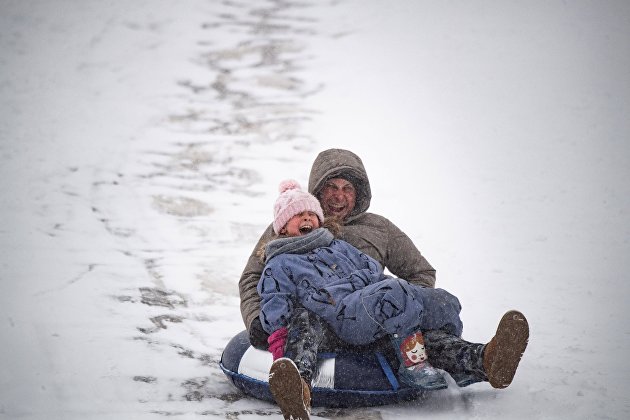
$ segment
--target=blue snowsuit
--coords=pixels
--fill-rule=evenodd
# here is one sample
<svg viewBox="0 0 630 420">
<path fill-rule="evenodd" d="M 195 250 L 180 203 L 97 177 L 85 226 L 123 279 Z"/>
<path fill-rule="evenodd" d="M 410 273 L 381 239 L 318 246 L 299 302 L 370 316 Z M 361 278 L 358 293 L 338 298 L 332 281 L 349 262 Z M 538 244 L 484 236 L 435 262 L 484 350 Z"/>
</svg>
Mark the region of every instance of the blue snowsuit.
<svg viewBox="0 0 630 420">
<path fill-rule="evenodd" d="M 339 337 L 350 344 L 363 345 L 371 343 L 387 334 L 405 336 L 419 330 L 429 330 L 444 329 L 457 336 L 461 335 L 463 326 L 458 314 L 462 309 L 457 298 L 444 290 L 413 285 L 404 280 L 385 275 L 381 266 L 377 261 L 346 242 L 334 238 L 328 230 L 321 228 L 302 236 L 276 239 L 268 244 L 265 251 L 266 265 L 257 287 L 261 299 L 261 319 L 263 328 L 270 334 L 280 328 L 288 325 L 294 308 L 299 305 L 317 314 L 326 321 Z"/>
</svg>

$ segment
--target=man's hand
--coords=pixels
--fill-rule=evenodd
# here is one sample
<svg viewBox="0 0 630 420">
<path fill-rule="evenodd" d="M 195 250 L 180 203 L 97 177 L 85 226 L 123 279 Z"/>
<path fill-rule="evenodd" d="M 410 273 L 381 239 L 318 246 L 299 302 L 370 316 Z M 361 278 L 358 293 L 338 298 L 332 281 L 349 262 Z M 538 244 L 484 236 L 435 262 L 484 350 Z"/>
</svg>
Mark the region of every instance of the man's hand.
<svg viewBox="0 0 630 420">
<path fill-rule="evenodd" d="M 268 342 L 267 342 L 269 335 L 265 332 L 263 328 L 259 317 L 256 317 L 252 322 L 248 331 L 249 335 L 249 339 L 252 346 L 263 350 L 267 350 L 268 346 Z"/>
</svg>

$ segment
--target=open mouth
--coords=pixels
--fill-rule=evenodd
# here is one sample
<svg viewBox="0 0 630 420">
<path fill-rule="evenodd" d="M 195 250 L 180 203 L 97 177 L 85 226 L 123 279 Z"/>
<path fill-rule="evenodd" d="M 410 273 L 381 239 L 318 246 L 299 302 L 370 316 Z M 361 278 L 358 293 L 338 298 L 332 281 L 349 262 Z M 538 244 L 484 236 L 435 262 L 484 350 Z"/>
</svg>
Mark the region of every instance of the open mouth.
<svg viewBox="0 0 630 420">
<path fill-rule="evenodd" d="M 304 225 L 299 228 L 300 233 L 305 234 L 310 233 L 313 229 L 314 228 L 310 225 Z"/>
<path fill-rule="evenodd" d="M 346 205 L 333 204 L 329 204 L 329 210 L 334 213 L 338 213 L 344 211 L 346 207 Z"/>
</svg>

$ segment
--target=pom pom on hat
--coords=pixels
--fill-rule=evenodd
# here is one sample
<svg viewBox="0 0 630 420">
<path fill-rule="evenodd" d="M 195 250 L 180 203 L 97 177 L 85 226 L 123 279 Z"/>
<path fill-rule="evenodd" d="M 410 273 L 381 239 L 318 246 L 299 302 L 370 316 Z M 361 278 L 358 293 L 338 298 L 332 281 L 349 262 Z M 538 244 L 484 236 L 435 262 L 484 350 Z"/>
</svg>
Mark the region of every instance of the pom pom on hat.
<svg viewBox="0 0 630 420">
<path fill-rule="evenodd" d="M 279 186 L 279 191 L 281 194 L 288 190 L 295 189 L 296 189 L 300 190 L 301 188 L 300 184 L 296 181 L 291 179 L 287 179 L 287 180 L 282 181 Z"/>
<path fill-rule="evenodd" d="M 302 190 L 300 185 L 297 181 L 290 179 L 282 181 L 279 185 L 279 190 L 280 194 L 274 205 L 274 216 L 273 229 L 277 235 L 292 217 L 305 211 L 311 211 L 317 215 L 321 223 L 324 219 L 323 211 L 319 202 L 316 197 L 307 192 Z"/>
</svg>

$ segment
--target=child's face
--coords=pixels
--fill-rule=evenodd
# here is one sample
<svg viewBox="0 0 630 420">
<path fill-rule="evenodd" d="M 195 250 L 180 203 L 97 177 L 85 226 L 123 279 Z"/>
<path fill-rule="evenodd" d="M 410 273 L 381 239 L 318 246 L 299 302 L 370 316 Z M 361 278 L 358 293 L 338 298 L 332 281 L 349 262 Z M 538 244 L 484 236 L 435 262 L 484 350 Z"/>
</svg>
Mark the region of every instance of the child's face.
<svg viewBox="0 0 630 420">
<path fill-rule="evenodd" d="M 414 363 L 419 363 L 427 359 L 425 348 L 422 344 L 416 342 L 415 346 L 410 350 L 406 352 L 406 355 L 409 360 Z"/>
<path fill-rule="evenodd" d="M 280 233 L 289 236 L 298 236 L 307 234 L 311 232 L 311 231 L 320 227 L 318 216 L 314 213 L 309 211 L 305 211 L 292 217 L 287 223 Z"/>
</svg>

